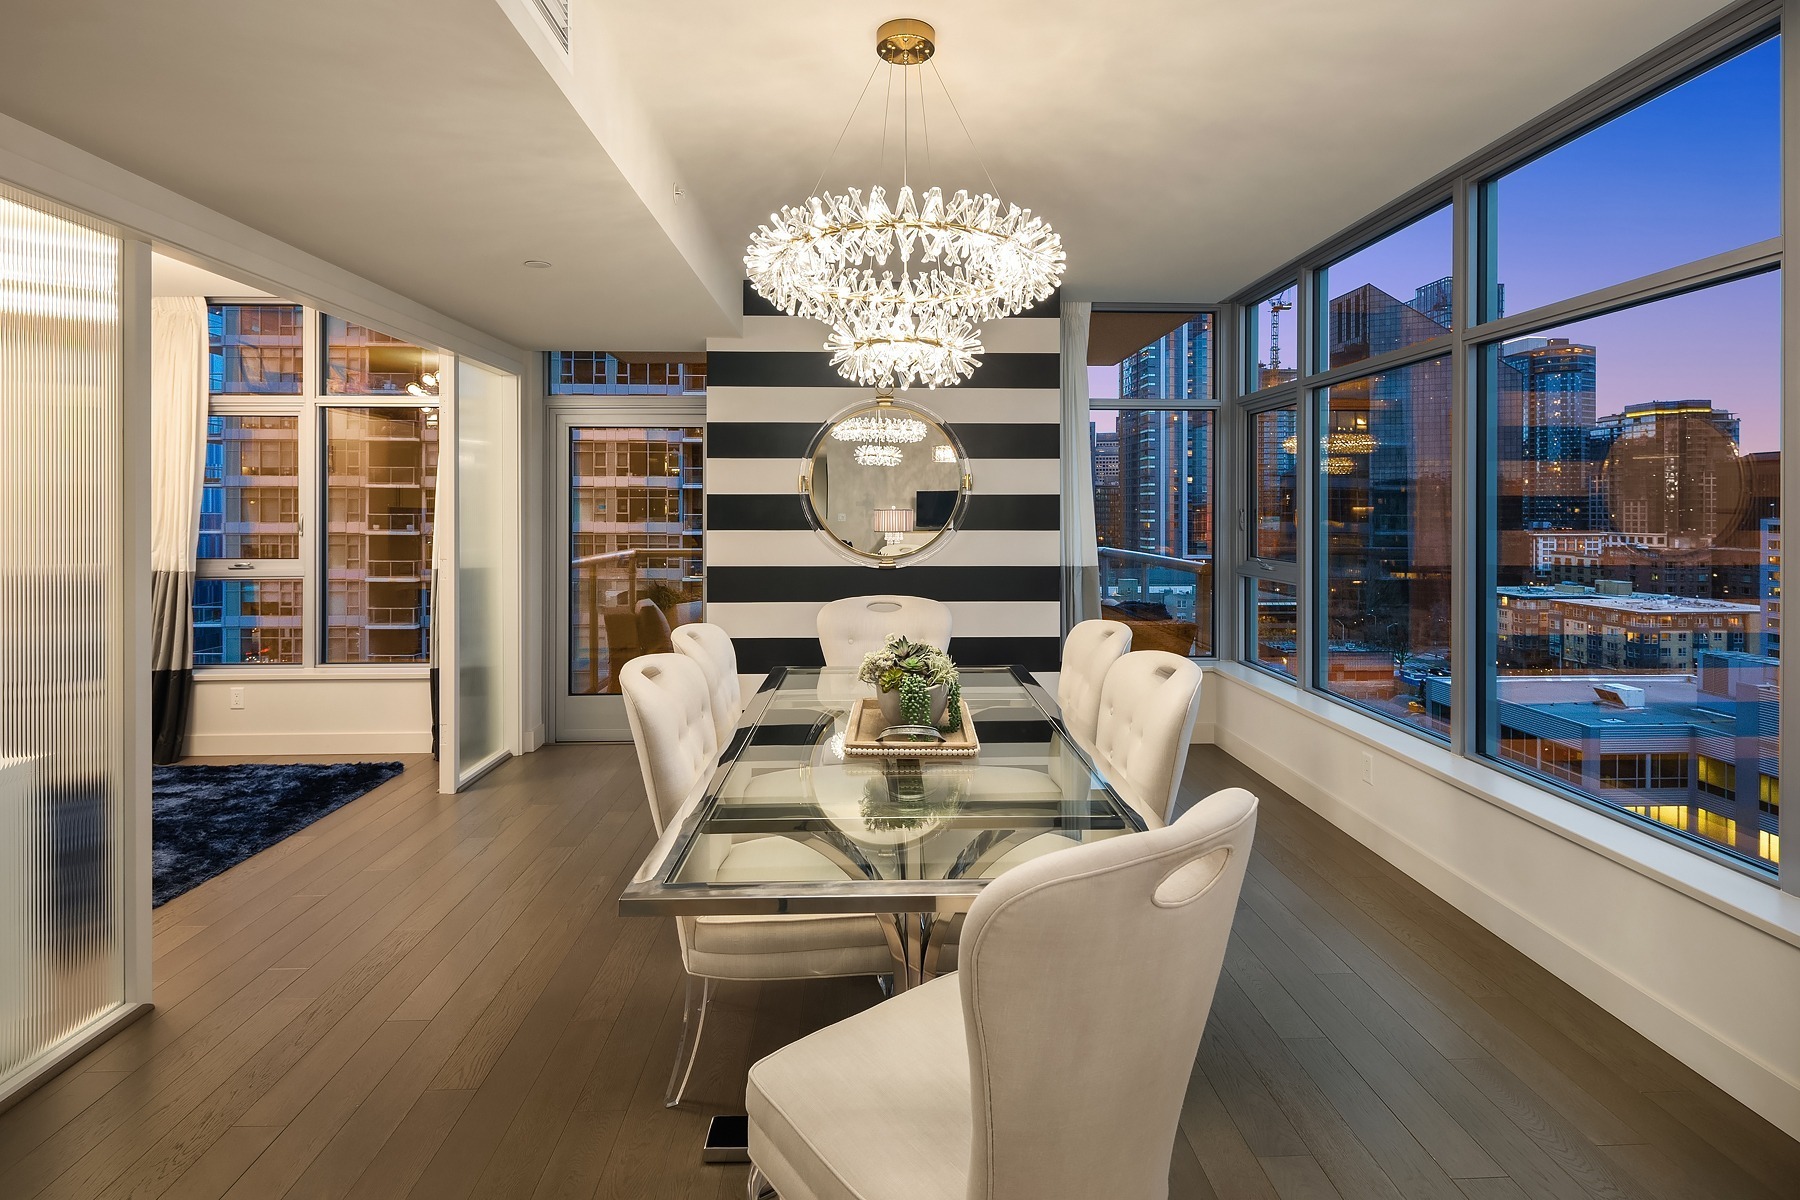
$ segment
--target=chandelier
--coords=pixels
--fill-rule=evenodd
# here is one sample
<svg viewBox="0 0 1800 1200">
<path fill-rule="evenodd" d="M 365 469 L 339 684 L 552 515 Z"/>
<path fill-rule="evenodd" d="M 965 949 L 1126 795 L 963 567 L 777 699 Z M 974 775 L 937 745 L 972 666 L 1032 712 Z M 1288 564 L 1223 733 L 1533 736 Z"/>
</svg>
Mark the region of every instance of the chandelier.
<svg viewBox="0 0 1800 1200">
<path fill-rule="evenodd" d="M 872 443 L 858 444 L 853 451 L 853 459 L 860 465 L 890 467 L 900 465 L 903 460 L 903 452 L 898 446 Z"/>
<path fill-rule="evenodd" d="M 957 383 L 972 374 L 983 351 L 978 323 L 1015 314 L 1048 297 L 1059 285 L 1066 261 L 1061 240 L 1041 218 L 988 192 L 976 197 L 962 189 L 947 198 L 936 185 L 915 193 L 909 182 L 912 75 L 935 54 L 935 31 L 921 20 L 889 20 L 878 29 L 877 56 L 899 72 L 902 84 L 901 187 L 891 198 L 883 186 L 815 194 L 798 205 L 784 206 L 753 234 L 744 261 L 752 286 L 781 310 L 829 324 L 832 363 L 844 377 L 864 386 L 893 388 L 917 382 L 933 388 Z M 929 125 L 921 74 L 918 101 L 929 165 Z M 953 99 L 949 107 L 968 138 Z M 879 63 L 863 86 L 865 96 Z"/>
<path fill-rule="evenodd" d="M 835 440 L 865 443 L 896 443 L 913 444 L 923 440 L 927 432 L 927 425 L 921 420 L 882 413 L 864 413 L 844 419 L 831 428 L 831 435 Z"/>
</svg>

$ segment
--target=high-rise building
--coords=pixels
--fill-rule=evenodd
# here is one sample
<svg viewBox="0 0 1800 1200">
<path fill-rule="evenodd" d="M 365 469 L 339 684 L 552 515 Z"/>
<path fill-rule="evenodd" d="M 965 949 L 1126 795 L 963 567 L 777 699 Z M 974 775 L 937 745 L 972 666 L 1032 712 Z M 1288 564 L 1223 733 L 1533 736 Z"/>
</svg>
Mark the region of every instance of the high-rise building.
<svg viewBox="0 0 1800 1200">
<path fill-rule="evenodd" d="M 1412 653 L 1448 648 L 1450 540 L 1450 448 L 1451 388 L 1449 358 L 1441 358 L 1339 384 L 1331 389 L 1325 443 L 1333 621 L 1341 639 L 1377 642 Z M 1429 314 L 1369 284 L 1332 300 L 1328 316 L 1330 358 L 1334 365 L 1357 361 L 1442 335 L 1450 318 L 1448 288 L 1440 281 L 1418 289 L 1416 295 L 1434 310 Z"/>
<path fill-rule="evenodd" d="M 1120 398 L 1137 400 L 1154 399 L 1178 402 L 1212 399 L 1212 319 L 1210 313 L 1197 316 L 1128 356 L 1120 364 Z"/>
<path fill-rule="evenodd" d="M 1517 455 L 1516 494 L 1522 528 L 1529 530 L 1586 530 L 1599 527 L 1591 493 L 1599 444 L 1592 436 L 1596 427 L 1597 363 L 1595 347 L 1571 342 L 1565 338 L 1525 338 L 1506 344 L 1502 349 L 1500 370 L 1514 372 L 1519 393 L 1518 427 L 1504 432 L 1518 439 L 1503 450 Z"/>
<path fill-rule="evenodd" d="M 1102 431 L 1090 422 L 1091 454 L 1098 544 L 1105 547 L 1124 548 L 1122 499 L 1119 486 L 1120 470 L 1118 435 L 1116 430 Z"/>
<path fill-rule="evenodd" d="M 1740 422 L 1736 416 L 1703 399 L 1671 399 L 1635 403 L 1597 422 L 1598 440 L 1607 447 L 1599 478 L 1606 517 L 1612 528 L 1633 537 L 1661 536 L 1672 549 L 1707 549 L 1736 542 L 1753 549 L 1756 538 L 1742 529 L 1751 481 L 1738 452 Z"/>
<path fill-rule="evenodd" d="M 1122 410 L 1118 414 L 1118 429 L 1115 442 L 1119 541 L 1110 544 L 1119 548 L 1185 559 L 1211 556 L 1213 545 L 1210 462 L 1212 421 L 1210 412 L 1162 409 Z"/>
</svg>

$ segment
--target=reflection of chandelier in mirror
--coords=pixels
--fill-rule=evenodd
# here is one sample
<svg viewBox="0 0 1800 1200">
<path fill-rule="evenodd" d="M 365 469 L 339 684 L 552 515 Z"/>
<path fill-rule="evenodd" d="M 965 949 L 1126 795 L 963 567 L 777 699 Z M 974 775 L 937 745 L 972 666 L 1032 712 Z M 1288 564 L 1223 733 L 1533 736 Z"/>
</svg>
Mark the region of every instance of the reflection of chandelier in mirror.
<svg viewBox="0 0 1800 1200">
<path fill-rule="evenodd" d="M 846 418 L 831 428 L 831 437 L 841 441 L 915 444 L 925 438 L 927 430 L 924 422 L 917 419 L 878 413 L 867 413 Z"/>
<path fill-rule="evenodd" d="M 853 459 L 861 465 L 890 467 L 900 465 L 903 459 L 903 453 L 899 447 L 885 444 L 871 443 L 857 445 L 853 452 Z"/>
<path fill-rule="evenodd" d="M 1372 453 L 1380 444 L 1371 434 L 1359 432 L 1332 432 L 1322 439 L 1322 449 L 1329 455 L 1364 455 Z M 1297 452 L 1297 436 L 1288 436 L 1281 444 L 1282 452 L 1291 455 Z"/>
<path fill-rule="evenodd" d="M 933 448 L 933 461 L 937 463 L 950 464 L 956 463 L 957 457 L 955 449 L 950 444 L 939 444 Z"/>
<path fill-rule="evenodd" d="M 901 187 L 891 198 L 884 186 L 822 193 L 781 209 L 752 236 L 744 261 L 755 290 L 790 314 L 818 319 L 831 326 L 832 362 L 845 377 L 868 386 L 949 385 L 970 376 L 983 349 L 976 322 L 1013 315 L 1048 297 L 1060 282 L 1066 260 L 1060 239 L 1042 219 L 989 193 L 974 197 L 962 190 L 947 199 L 935 185 L 915 195 L 909 183 L 911 92 L 917 75 L 921 123 L 929 163 L 929 126 L 922 69 L 935 53 L 935 32 L 926 22 L 906 19 L 885 22 L 878 31 L 877 56 L 898 71 L 904 116 L 900 135 Z M 844 129 L 853 121 L 879 65 L 871 73 Z M 949 108 L 969 137 L 952 99 Z M 888 262 L 899 257 L 898 279 Z M 930 69 L 942 89 L 935 64 Z"/>
</svg>

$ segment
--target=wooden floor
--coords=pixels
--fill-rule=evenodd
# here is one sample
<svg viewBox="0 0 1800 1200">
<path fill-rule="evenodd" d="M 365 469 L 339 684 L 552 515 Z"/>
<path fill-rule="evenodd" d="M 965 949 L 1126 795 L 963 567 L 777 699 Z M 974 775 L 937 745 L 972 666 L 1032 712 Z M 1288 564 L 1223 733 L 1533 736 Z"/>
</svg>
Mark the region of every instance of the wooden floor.
<svg viewBox="0 0 1800 1200">
<path fill-rule="evenodd" d="M 879 998 L 867 980 L 727 987 L 709 1026 L 688 1108 L 668 1112 L 660 1103 L 678 1029 L 683 974 L 666 922 L 617 917 L 614 898 L 652 841 L 635 761 L 628 747 L 555 747 L 504 766 L 463 797 L 440 797 L 428 762 L 155 913 L 156 1010 L 0 1117 L 0 1197 L 655 1197 L 739 1197 L 744 1168 L 701 1165 L 696 1151 L 708 1113 L 740 1106 L 748 1061 Z M 1528 1196 L 1717 1200 L 1800 1196 L 1800 1147 L 1220 752 L 1197 747 L 1187 769 L 1188 798 L 1240 782 L 1264 799 L 1257 848 L 1226 969 L 1186 1101 L 1171 1171 L 1172 1197 L 1505 1200 Z"/>
</svg>

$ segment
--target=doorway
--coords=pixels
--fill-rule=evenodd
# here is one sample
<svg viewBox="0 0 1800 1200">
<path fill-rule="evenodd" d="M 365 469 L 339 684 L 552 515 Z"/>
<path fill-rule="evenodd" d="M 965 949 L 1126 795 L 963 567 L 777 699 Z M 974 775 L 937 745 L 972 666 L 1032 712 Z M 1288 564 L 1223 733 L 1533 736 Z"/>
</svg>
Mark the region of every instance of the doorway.
<svg viewBox="0 0 1800 1200">
<path fill-rule="evenodd" d="M 619 693 L 619 671 L 636 656 L 671 651 L 670 632 L 679 625 L 704 620 L 704 400 L 627 408 L 614 405 L 568 404 L 557 407 L 550 425 L 549 476 L 556 481 L 557 551 L 550 560 L 556 573 L 555 736 L 558 741 L 628 740 L 629 730 Z"/>
</svg>

